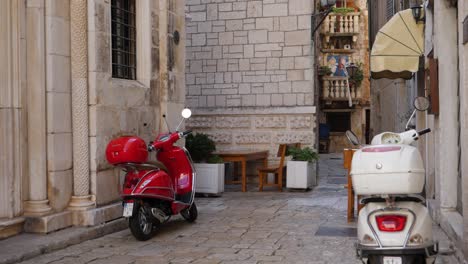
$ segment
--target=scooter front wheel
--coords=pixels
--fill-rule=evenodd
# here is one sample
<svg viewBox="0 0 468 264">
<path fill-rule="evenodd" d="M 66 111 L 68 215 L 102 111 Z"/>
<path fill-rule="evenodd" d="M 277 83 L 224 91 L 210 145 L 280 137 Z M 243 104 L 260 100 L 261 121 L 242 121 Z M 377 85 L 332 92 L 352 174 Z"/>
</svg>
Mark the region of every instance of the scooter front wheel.
<svg viewBox="0 0 468 264">
<path fill-rule="evenodd" d="M 129 227 L 132 234 L 136 239 L 141 241 L 145 241 L 149 239 L 153 236 L 154 231 L 153 230 L 153 226 L 159 224 L 159 221 L 155 218 L 151 216 L 150 209 L 143 205 L 136 204 L 135 214 L 129 218 Z"/>
<path fill-rule="evenodd" d="M 189 208 L 185 209 L 180 212 L 182 216 L 185 220 L 189 222 L 193 222 L 197 219 L 198 213 L 197 208 L 195 202 L 193 202 L 191 206 Z"/>
</svg>

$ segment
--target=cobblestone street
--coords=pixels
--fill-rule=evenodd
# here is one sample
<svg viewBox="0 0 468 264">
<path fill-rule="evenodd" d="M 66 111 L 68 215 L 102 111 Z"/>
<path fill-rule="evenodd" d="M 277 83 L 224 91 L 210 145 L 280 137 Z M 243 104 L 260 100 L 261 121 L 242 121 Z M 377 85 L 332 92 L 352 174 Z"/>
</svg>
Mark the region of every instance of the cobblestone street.
<svg viewBox="0 0 468 264">
<path fill-rule="evenodd" d="M 181 217 L 174 218 L 163 226 L 153 239 L 146 242 L 137 242 L 127 229 L 123 231 L 92 240 L 22 262 L 23 264 L 67 263 L 225 263 L 361 263 L 356 259 L 354 250 L 355 234 L 355 223 L 348 224 L 346 220 L 346 190 L 343 186 L 345 182 L 345 172 L 339 155 L 327 155 L 322 157 L 320 169 L 320 184 L 311 192 L 287 192 L 267 191 L 262 193 L 251 191 L 246 193 L 238 192 L 226 192 L 220 197 L 200 198 L 196 199 L 199 210 L 199 217 L 195 224 L 186 223 Z M 452 259 L 439 259 L 437 263 L 457 263 Z M 445 239 L 440 231 L 436 230 L 439 237 Z"/>
</svg>

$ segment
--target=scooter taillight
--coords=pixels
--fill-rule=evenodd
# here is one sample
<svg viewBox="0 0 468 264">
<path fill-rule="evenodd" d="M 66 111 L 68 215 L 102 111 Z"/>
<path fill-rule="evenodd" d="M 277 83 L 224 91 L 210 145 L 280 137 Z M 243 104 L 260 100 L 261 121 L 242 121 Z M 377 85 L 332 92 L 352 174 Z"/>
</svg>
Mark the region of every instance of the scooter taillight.
<svg viewBox="0 0 468 264">
<path fill-rule="evenodd" d="M 375 217 L 376 219 L 377 225 L 380 231 L 391 232 L 397 232 L 402 231 L 405 227 L 407 219 L 406 215 L 393 215 L 387 214 L 389 215 L 380 215 Z"/>
</svg>

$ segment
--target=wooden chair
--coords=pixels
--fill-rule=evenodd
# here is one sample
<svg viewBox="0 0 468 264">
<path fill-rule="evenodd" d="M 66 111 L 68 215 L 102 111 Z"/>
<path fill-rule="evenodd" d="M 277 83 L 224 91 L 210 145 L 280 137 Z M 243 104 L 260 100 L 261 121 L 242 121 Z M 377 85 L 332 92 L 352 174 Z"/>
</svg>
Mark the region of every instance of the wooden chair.
<svg viewBox="0 0 468 264">
<path fill-rule="evenodd" d="M 287 151 L 289 147 L 296 147 L 296 148 L 300 147 L 300 143 L 295 143 L 293 144 L 280 144 L 278 150 L 277 157 L 281 157 L 280 158 L 279 164 L 261 168 L 258 169 L 259 177 L 259 192 L 263 191 L 263 186 L 278 186 L 280 192 L 282 191 L 283 183 L 283 173 L 285 166 L 285 158 Z M 270 183 L 266 182 L 268 173 L 275 173 L 275 183 Z"/>
</svg>

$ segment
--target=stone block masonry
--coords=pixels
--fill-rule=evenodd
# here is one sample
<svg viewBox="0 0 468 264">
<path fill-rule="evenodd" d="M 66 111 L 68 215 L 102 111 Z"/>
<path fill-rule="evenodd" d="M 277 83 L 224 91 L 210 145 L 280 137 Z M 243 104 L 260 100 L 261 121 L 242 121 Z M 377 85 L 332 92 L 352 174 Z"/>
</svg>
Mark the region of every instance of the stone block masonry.
<svg viewBox="0 0 468 264">
<path fill-rule="evenodd" d="M 284 1 L 280 0 L 246 1 L 211 0 L 197 1 L 187 1 L 187 7 L 192 19 L 187 25 L 187 69 L 186 73 L 188 106 L 193 108 L 263 106 L 313 106 L 314 83 L 309 74 L 312 66 L 312 59 L 309 55 L 311 47 L 310 34 L 310 15 L 313 11 L 312 1 L 300 0 Z M 292 89 L 279 89 L 270 87 L 287 87 Z"/>
<path fill-rule="evenodd" d="M 303 145 L 314 146 L 315 140 L 315 131 L 314 82 L 312 66 L 310 31 L 311 33 L 310 16 L 313 12 L 312 0 L 238 0 L 188 0 L 186 4 L 192 20 L 187 23 L 186 104 L 193 109 L 194 115 L 186 125 L 195 131 L 206 133 L 214 139 L 219 149 L 252 148 L 270 150 L 270 158 L 274 160 L 278 144 L 299 142 Z"/>
</svg>

